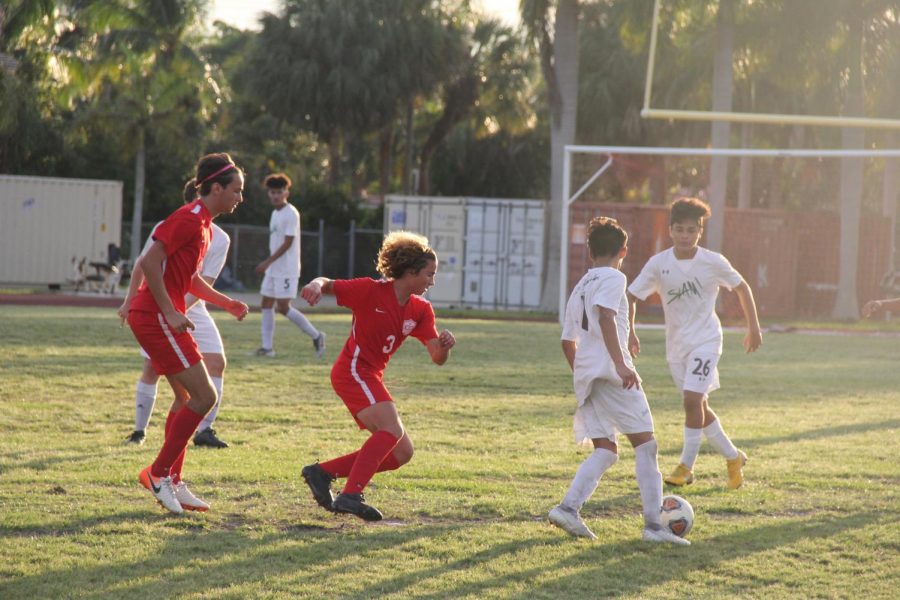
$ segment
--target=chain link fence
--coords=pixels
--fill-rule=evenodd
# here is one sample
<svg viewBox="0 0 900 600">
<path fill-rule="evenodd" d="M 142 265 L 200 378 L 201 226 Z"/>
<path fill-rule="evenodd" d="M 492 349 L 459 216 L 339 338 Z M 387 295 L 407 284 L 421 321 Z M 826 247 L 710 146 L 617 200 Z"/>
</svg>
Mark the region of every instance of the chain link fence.
<svg viewBox="0 0 900 600">
<path fill-rule="evenodd" d="M 321 219 L 316 230 L 301 230 L 301 285 L 319 276 L 332 278 L 377 277 L 375 259 L 383 239 L 382 229 L 358 228 L 352 220 L 348 229 L 327 226 Z M 264 226 L 232 224 L 221 224 L 222 229 L 231 237 L 228 259 L 219 280 L 228 288 L 253 290 L 259 287 L 262 276 L 255 274 L 255 267 L 269 255 L 269 228 Z M 130 222 L 122 225 L 122 256 L 130 256 Z M 145 242 L 156 223 L 145 223 L 142 228 L 141 245 Z"/>
</svg>

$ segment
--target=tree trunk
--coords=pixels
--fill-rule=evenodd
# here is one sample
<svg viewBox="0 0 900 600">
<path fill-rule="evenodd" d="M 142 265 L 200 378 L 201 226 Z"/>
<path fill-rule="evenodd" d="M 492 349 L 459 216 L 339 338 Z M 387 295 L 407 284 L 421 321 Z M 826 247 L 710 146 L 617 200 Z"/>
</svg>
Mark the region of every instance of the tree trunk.
<svg viewBox="0 0 900 600">
<path fill-rule="evenodd" d="M 392 123 L 379 131 L 379 192 L 381 196 L 383 205 L 389 191 L 392 166 L 392 151 L 394 136 L 394 127 Z"/>
<path fill-rule="evenodd" d="M 410 98 L 407 105 L 405 141 L 405 158 L 403 166 L 403 193 L 408 196 L 412 191 L 412 183 L 411 179 L 414 159 L 414 133 L 413 129 L 414 113 L 414 99 Z"/>
<path fill-rule="evenodd" d="M 738 200 L 737 207 L 740 209 L 748 209 L 752 207 L 753 158 L 748 156 L 742 156 L 739 162 L 739 181 Z M 744 123 L 741 128 L 741 148 L 752 148 L 752 124 L 748 123 Z"/>
<path fill-rule="evenodd" d="M 541 41 L 542 51 L 542 66 L 548 90 L 551 118 L 551 164 L 550 197 L 545 218 L 546 244 L 544 278 L 541 301 L 541 309 L 555 312 L 559 310 L 561 252 L 567 252 L 568 248 L 561 248 L 562 207 L 567 199 L 562 198 L 564 147 L 575 142 L 578 87 L 578 0 L 560 0 L 557 6 L 552 46 L 546 33 Z"/>
<path fill-rule="evenodd" d="M 716 23 L 716 50 L 714 61 L 712 110 L 718 112 L 730 112 L 732 108 L 733 56 L 734 28 L 734 0 L 720 0 Z M 728 158 L 723 156 L 715 156 L 711 159 L 709 191 L 709 201 L 712 214 L 706 226 L 707 244 L 710 249 L 721 253 L 723 244 L 728 168 Z M 712 125 L 712 148 L 729 148 L 730 123 L 723 121 L 715 121 Z"/>
<path fill-rule="evenodd" d="M 890 245 L 891 251 L 889 267 L 890 272 L 896 270 L 896 237 L 898 191 L 900 191 L 900 160 L 893 158 L 887 158 L 884 165 L 882 195 L 882 213 L 890 222 Z M 886 148 L 896 148 L 898 140 L 896 132 L 886 133 Z"/>
<path fill-rule="evenodd" d="M 145 178 L 146 174 L 145 167 L 146 152 L 145 141 L 145 132 L 142 126 L 137 133 L 137 142 L 138 146 L 135 158 L 135 182 L 131 236 L 130 259 L 131 265 L 133 266 L 140 254 L 143 245 L 141 237 L 142 223 L 143 200 L 145 185 Z"/>
<path fill-rule="evenodd" d="M 341 136 L 339 131 L 336 130 L 331 133 L 328 143 L 329 160 L 328 181 L 331 186 L 337 186 L 340 180 L 341 142 Z"/>
<path fill-rule="evenodd" d="M 857 279 L 863 174 L 863 158 L 842 158 L 840 174 L 840 250 L 838 288 L 832 318 L 844 320 L 856 320 L 859 315 L 857 291 Z M 852 116 L 862 116 L 864 93 L 862 77 L 862 60 L 863 26 L 861 14 L 852 13 L 848 20 L 848 79 L 846 113 Z M 863 129 L 844 127 L 842 131 L 842 145 L 844 149 L 860 149 L 864 147 L 865 134 Z"/>
</svg>

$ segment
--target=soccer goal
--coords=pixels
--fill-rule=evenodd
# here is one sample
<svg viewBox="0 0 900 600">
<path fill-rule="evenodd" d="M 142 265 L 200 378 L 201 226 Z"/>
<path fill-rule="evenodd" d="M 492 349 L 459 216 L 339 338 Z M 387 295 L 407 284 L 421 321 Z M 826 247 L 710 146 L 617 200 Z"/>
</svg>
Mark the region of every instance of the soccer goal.
<svg viewBox="0 0 900 600">
<path fill-rule="evenodd" d="M 845 267 L 837 256 L 842 220 L 848 218 L 840 199 L 840 160 L 848 157 L 861 160 L 864 174 L 861 207 L 855 210 L 857 231 L 863 231 L 858 244 L 857 277 L 861 296 L 877 295 L 882 278 L 893 269 L 895 215 L 900 176 L 887 165 L 900 157 L 900 150 L 783 149 L 742 149 L 594 146 L 569 145 L 565 147 L 561 223 L 559 317 L 561 322 L 570 287 L 586 264 L 585 234 L 588 218 L 601 214 L 618 218 L 629 232 L 629 256 L 622 268 L 633 277 L 648 257 L 668 246 L 666 203 L 677 196 L 706 196 L 711 158 L 719 156 L 741 161 L 739 168 L 729 168 L 728 198 L 738 197 L 727 210 L 713 206 L 713 217 L 706 225 L 707 240 L 722 240 L 722 247 L 712 243 L 713 250 L 724 251 L 759 295 L 763 311 L 768 304 L 768 314 L 814 314 L 834 299 L 838 288 L 836 272 Z M 582 263 L 571 264 L 573 256 Z"/>
</svg>

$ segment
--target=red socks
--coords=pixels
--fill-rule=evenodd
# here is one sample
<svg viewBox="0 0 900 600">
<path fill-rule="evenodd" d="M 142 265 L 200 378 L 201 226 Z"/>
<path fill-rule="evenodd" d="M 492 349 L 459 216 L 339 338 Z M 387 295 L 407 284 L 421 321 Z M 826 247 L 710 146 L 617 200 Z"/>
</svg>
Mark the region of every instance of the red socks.
<svg viewBox="0 0 900 600">
<path fill-rule="evenodd" d="M 359 450 L 349 474 L 343 493 L 356 494 L 362 491 L 400 440 L 388 431 L 381 430 L 372 434 Z"/>
<path fill-rule="evenodd" d="M 204 416 L 193 411 L 185 406 L 172 416 L 167 418 L 166 439 L 155 461 L 151 467 L 151 474 L 155 477 L 164 477 L 170 475 L 170 470 L 187 446 L 188 442 Z"/>
<path fill-rule="evenodd" d="M 329 474 L 336 478 L 343 478 L 348 476 L 359 453 L 359 450 L 354 452 L 325 462 L 318 463 L 320 467 Z M 377 472 L 395 470 L 402 466 L 391 451 L 378 467 Z"/>
</svg>

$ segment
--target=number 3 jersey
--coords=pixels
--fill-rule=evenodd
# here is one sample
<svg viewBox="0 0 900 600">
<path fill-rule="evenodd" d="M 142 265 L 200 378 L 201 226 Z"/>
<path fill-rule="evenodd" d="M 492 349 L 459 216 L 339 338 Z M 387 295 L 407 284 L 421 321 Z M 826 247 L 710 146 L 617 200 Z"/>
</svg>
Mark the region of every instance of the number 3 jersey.
<svg viewBox="0 0 900 600">
<path fill-rule="evenodd" d="M 672 362 L 681 360 L 693 351 L 702 348 L 721 355 L 722 347 L 722 327 L 714 308 L 720 287 L 735 288 L 743 282 L 743 278 L 721 254 L 699 247 L 693 259 L 680 260 L 675 257 L 674 249 L 670 248 L 650 258 L 639 275 L 629 286 L 628 291 L 637 298 L 644 300 L 655 292 L 660 296 L 665 318 L 667 359 Z"/>
<path fill-rule="evenodd" d="M 356 371 L 366 371 L 381 375 L 391 356 L 410 335 L 424 343 L 438 337 L 433 309 L 429 301 L 418 295 L 411 295 L 406 305 L 401 306 L 396 298 L 393 280 L 374 280 L 367 277 L 349 280 L 335 280 L 332 285 L 338 305 L 351 309 L 353 316 L 351 332 L 338 360 L 349 362 Z"/>
<path fill-rule="evenodd" d="M 576 285 L 567 303 L 561 339 L 575 342 L 577 346 L 573 372 L 573 381 L 578 404 L 582 404 L 590 394 L 594 379 L 605 379 L 622 384 L 604 341 L 600 327 L 600 307 L 616 311 L 615 320 L 619 344 L 626 364 L 629 368 L 635 369 L 627 347 L 629 333 L 628 308 L 626 293 L 626 276 L 619 270 L 609 267 L 597 267 L 589 270 Z"/>
</svg>

